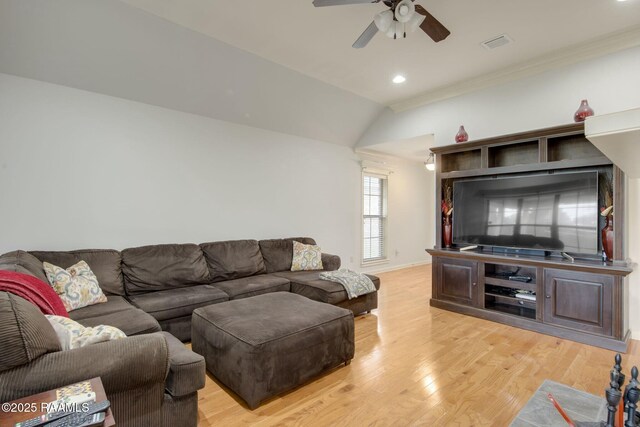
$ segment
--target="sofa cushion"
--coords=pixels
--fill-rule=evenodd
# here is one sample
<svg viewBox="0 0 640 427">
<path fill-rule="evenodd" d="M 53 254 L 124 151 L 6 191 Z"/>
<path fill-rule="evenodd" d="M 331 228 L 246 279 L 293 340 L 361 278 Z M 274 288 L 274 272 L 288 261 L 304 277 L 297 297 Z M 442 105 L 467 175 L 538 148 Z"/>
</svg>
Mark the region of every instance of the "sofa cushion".
<svg viewBox="0 0 640 427">
<path fill-rule="evenodd" d="M 132 304 L 125 300 L 124 297 L 110 295 L 112 296 L 107 296 L 107 302 L 93 305 L 74 310 L 70 314 L 70 318 L 77 321 L 84 319 L 101 316 L 135 308 Z"/>
<path fill-rule="evenodd" d="M 121 330 L 128 336 L 145 334 L 162 331 L 157 320 L 152 316 L 137 308 L 131 305 L 128 309 L 124 310 L 81 319 L 75 319 L 82 325 L 88 327 L 94 327 L 100 325 L 106 325 L 113 326 Z"/>
<path fill-rule="evenodd" d="M 309 245 L 301 243 L 297 241 L 293 241 L 293 253 L 291 271 L 306 271 L 323 270 L 322 257 L 321 248 L 317 245 Z"/>
<path fill-rule="evenodd" d="M 67 311 L 70 311 L 95 304 L 107 302 L 107 298 L 104 294 L 99 286 L 97 278 L 85 261 L 80 262 L 66 269 L 44 262 L 44 266 L 47 276 L 52 287 L 61 298 Z"/>
<path fill-rule="evenodd" d="M 60 351 L 61 347 L 54 329 L 37 307 L 20 297 L 4 292 L 0 292 L 0 342 L 2 346 L 0 353 L 0 372 L 28 363 L 45 354 L 51 352 Z"/>
<path fill-rule="evenodd" d="M 226 280 L 230 280 L 265 273 L 266 270 L 258 242 L 255 240 L 238 240 L 234 241 L 225 241 L 199 244 L 204 253 L 209 269 L 211 281 L 216 282 Z"/>
<path fill-rule="evenodd" d="M 165 245 L 155 245 L 126 249 L 121 252 L 122 258 L 122 267 L 127 295 L 133 295 L 153 291 L 159 291 L 202 284 L 206 284 L 210 282 L 209 272 L 203 252 L 197 244 L 167 244 Z"/>
<path fill-rule="evenodd" d="M 167 344 L 169 356 L 169 371 L 165 383 L 165 390 L 174 397 L 186 396 L 204 387 L 206 375 L 204 357 L 186 348 L 184 344 L 168 332 L 162 332 Z"/>
<path fill-rule="evenodd" d="M 78 250 L 66 252 L 58 251 L 35 251 L 29 252 L 42 262 L 47 262 L 65 269 L 81 261 L 85 261 L 97 277 L 99 285 L 106 295 L 125 295 L 121 266 L 121 257 L 119 252 L 114 250 L 108 250 L 91 249 L 87 250 Z"/>
<path fill-rule="evenodd" d="M 5 253 L 0 258 L 0 269 L 31 275 L 46 283 L 48 283 L 45 272 L 44 271 L 42 262 L 37 258 L 29 253 L 21 250 Z"/>
<path fill-rule="evenodd" d="M 44 315 L 48 320 L 56 332 L 62 348 L 62 350 L 69 350 L 103 342 L 118 339 L 126 338 L 126 336 L 120 329 L 107 325 L 99 325 L 95 327 L 84 327 L 79 323 L 69 318 L 53 315 Z"/>
<path fill-rule="evenodd" d="M 225 292 L 231 300 L 250 297 L 262 294 L 276 292 L 290 292 L 290 283 L 287 279 L 273 275 L 267 274 L 215 283 L 214 286 Z"/>
<path fill-rule="evenodd" d="M 304 244 L 314 245 L 317 243 L 312 238 L 302 237 L 297 238 L 261 240 L 259 243 L 261 252 L 263 257 L 267 273 L 270 273 L 282 271 L 291 271 L 293 253 L 293 242 L 294 240 Z"/>
<path fill-rule="evenodd" d="M 177 318 L 190 315 L 195 308 L 220 302 L 226 301 L 230 298 L 224 292 L 211 285 L 203 285 L 194 287 L 173 289 L 137 295 L 130 296 L 129 299 L 135 306 L 150 314 L 158 321 Z"/>
<path fill-rule="evenodd" d="M 323 280 L 319 278 L 320 271 L 313 272 L 285 272 L 275 273 L 275 275 L 290 280 L 291 284 L 291 292 L 304 296 L 313 300 L 333 304 L 338 304 L 348 299 L 347 292 L 341 284 L 334 282 Z M 380 280 L 377 276 L 367 275 L 373 282 L 377 290 L 380 288 Z"/>
</svg>

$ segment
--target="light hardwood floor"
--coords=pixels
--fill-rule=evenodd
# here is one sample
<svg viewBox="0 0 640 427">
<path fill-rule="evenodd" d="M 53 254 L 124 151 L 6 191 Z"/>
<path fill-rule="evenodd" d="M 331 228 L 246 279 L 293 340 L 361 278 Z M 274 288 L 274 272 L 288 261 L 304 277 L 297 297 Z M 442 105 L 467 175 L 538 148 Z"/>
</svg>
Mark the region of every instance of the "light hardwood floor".
<svg viewBox="0 0 640 427">
<path fill-rule="evenodd" d="M 551 379 L 588 392 L 601 395 L 608 383 L 614 352 L 429 307 L 431 288 L 431 265 L 427 265 L 381 274 L 382 286 L 379 296 L 379 308 L 369 315 L 357 317 L 355 323 L 356 353 L 351 365 L 333 370 L 312 382 L 271 400 L 252 412 L 209 375 L 204 389 L 199 392 L 199 423 L 201 427 L 246 425 L 273 426 L 507 426 L 544 379 Z M 624 369 L 628 372 L 632 364 L 640 364 L 640 342 L 632 341 L 629 351 L 623 358 Z"/>
</svg>

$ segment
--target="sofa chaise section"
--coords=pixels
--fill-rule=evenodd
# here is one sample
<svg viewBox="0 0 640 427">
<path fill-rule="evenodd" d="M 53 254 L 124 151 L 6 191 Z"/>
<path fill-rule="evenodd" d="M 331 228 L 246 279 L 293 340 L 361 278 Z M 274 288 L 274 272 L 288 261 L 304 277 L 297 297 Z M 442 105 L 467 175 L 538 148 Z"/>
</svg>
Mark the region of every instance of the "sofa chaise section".
<svg viewBox="0 0 640 427">
<path fill-rule="evenodd" d="M 291 292 L 301 295 L 313 300 L 330 304 L 349 309 L 355 314 L 359 314 L 365 312 L 369 312 L 377 307 L 377 292 L 364 295 L 354 299 L 349 300 L 347 292 L 342 285 L 338 283 L 320 279 L 320 272 L 316 271 L 306 271 L 294 272 L 293 271 L 273 273 L 276 275 L 285 278 L 291 282 Z M 380 280 L 377 276 L 367 275 L 375 285 L 377 291 L 380 287 Z"/>
</svg>

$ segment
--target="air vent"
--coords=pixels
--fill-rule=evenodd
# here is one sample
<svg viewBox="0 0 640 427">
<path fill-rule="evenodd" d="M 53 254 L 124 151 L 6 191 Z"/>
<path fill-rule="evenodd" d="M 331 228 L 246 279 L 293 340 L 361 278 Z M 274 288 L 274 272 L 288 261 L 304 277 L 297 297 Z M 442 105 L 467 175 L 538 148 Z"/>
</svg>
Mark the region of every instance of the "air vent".
<svg viewBox="0 0 640 427">
<path fill-rule="evenodd" d="M 508 44 L 514 42 L 508 35 L 505 34 L 495 37 L 481 43 L 484 48 L 488 50 L 492 50 L 497 48 Z"/>
</svg>

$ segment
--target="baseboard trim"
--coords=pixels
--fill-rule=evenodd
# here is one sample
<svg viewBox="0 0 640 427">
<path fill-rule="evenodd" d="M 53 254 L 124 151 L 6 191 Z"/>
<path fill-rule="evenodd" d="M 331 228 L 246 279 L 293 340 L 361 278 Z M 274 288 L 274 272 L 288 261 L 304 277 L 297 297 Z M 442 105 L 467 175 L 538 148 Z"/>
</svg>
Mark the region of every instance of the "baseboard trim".
<svg viewBox="0 0 640 427">
<path fill-rule="evenodd" d="M 383 273 L 395 271 L 407 268 L 413 267 L 430 264 L 432 263 L 431 259 L 419 262 L 410 263 L 394 266 L 388 266 L 385 268 L 374 269 L 365 271 L 367 273 L 373 273 L 375 274 L 379 273 Z"/>
</svg>

